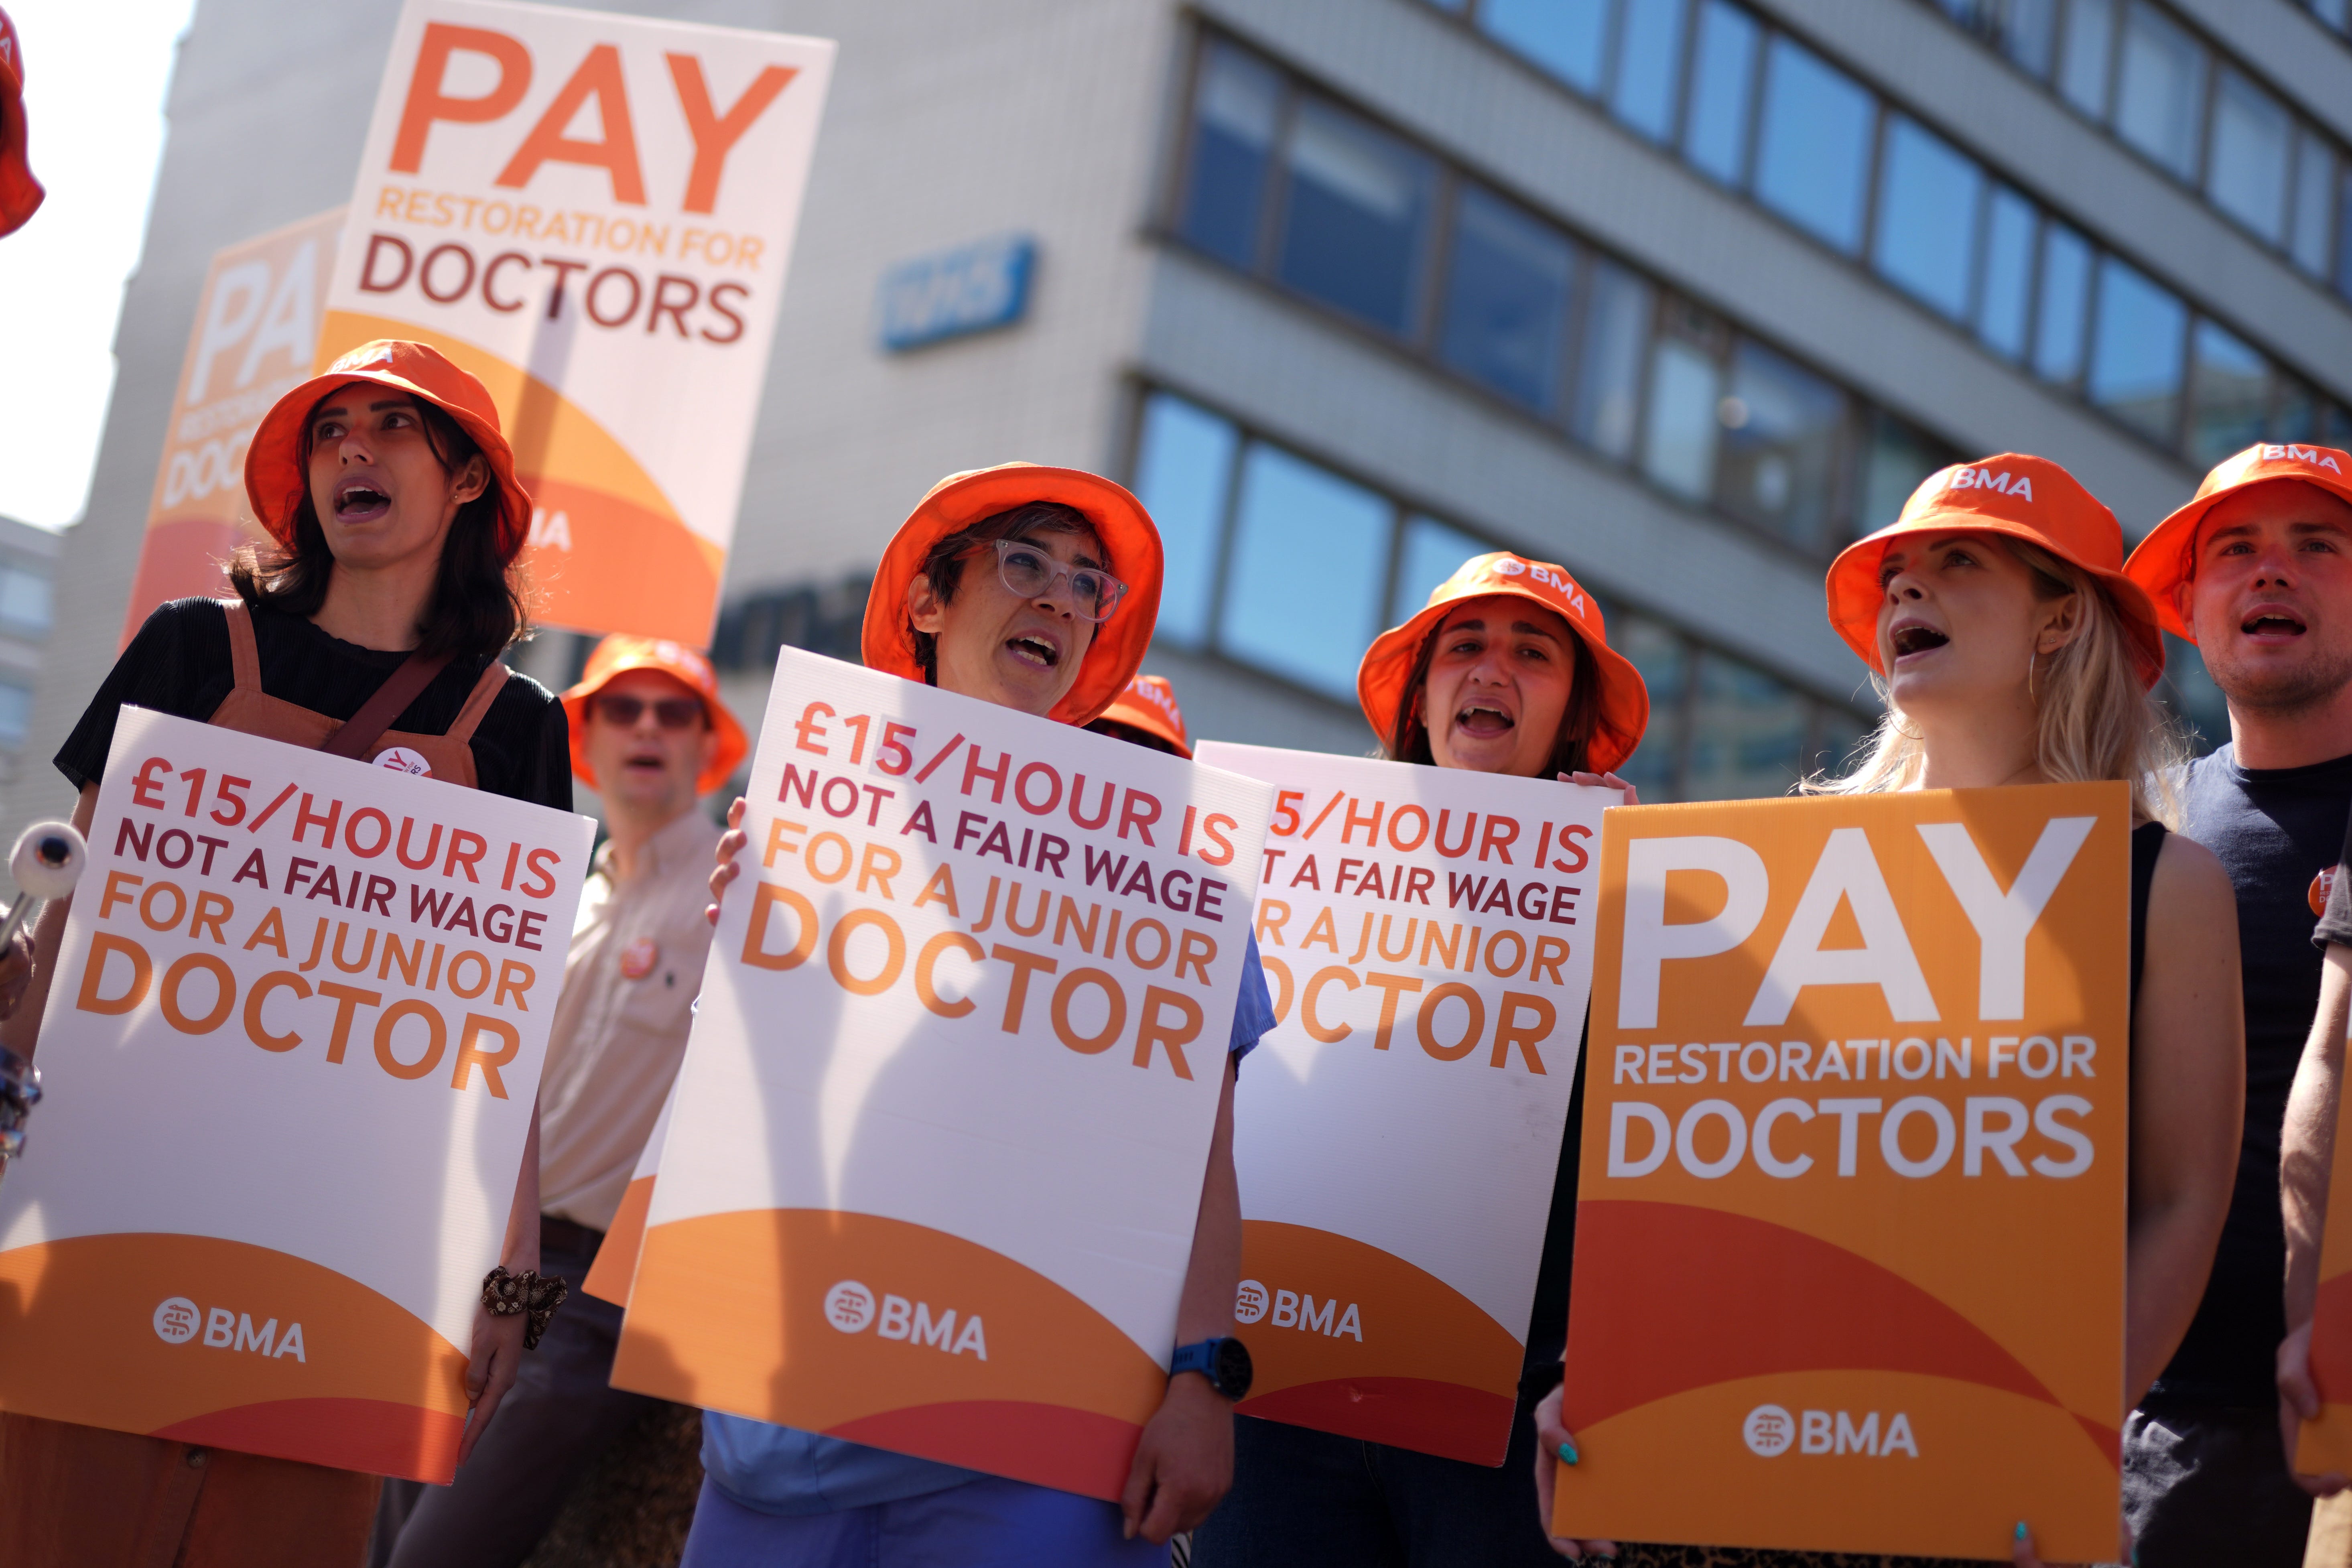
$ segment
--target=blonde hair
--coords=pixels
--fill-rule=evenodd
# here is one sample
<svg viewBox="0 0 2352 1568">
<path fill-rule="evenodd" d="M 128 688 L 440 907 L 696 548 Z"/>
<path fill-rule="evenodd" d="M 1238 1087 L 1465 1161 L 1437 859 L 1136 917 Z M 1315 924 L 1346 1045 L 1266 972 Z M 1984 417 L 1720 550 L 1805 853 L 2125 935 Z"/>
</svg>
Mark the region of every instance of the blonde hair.
<svg viewBox="0 0 2352 1568">
<path fill-rule="evenodd" d="M 2038 710 L 2036 763 L 2052 783 L 2121 780 L 2131 785 L 2135 818 L 2158 820 L 2178 828 L 2180 807 L 2171 779 L 2189 754 L 2178 723 L 2140 683 L 2123 617 L 2105 587 L 2090 574 L 2036 546 L 2003 536 L 1990 536 L 2031 571 L 2035 597 L 2043 603 L 2073 594 L 2082 607 L 2078 632 L 2063 647 L 2030 666 Z M 1916 786 L 1926 769 L 1926 740 L 1895 704 L 1886 679 L 1874 673 L 1872 679 L 1887 709 L 1856 766 L 1841 778 L 1818 774 L 1798 785 L 1803 794 L 1846 795 L 1898 791 Z"/>
</svg>

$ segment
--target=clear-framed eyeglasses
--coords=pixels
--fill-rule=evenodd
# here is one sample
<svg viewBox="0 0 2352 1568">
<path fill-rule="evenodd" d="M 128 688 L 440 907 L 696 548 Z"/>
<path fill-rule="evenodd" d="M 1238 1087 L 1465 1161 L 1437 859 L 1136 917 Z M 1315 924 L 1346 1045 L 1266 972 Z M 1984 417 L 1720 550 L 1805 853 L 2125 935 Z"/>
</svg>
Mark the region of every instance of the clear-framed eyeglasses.
<svg viewBox="0 0 2352 1568">
<path fill-rule="evenodd" d="M 1008 590 L 1026 599 L 1047 596 L 1066 578 L 1069 584 L 1072 610 L 1076 615 L 1096 624 L 1108 621 L 1129 590 L 1129 585 L 1097 567 L 1064 567 L 1049 552 L 1028 540 L 994 540 L 1001 577 Z"/>
</svg>

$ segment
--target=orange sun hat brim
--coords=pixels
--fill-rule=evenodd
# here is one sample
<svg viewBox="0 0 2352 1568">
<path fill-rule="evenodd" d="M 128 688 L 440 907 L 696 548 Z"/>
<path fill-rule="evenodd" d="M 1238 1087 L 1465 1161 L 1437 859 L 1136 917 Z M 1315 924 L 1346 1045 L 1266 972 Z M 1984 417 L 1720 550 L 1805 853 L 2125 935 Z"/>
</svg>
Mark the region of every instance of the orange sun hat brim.
<svg viewBox="0 0 2352 1568">
<path fill-rule="evenodd" d="M 1097 626 L 1073 685 L 1048 716 L 1057 721 L 1082 726 L 1101 716 L 1137 673 L 1153 634 L 1163 578 L 1163 552 L 1158 531 L 1140 501 L 1118 483 L 1084 470 L 1014 462 L 949 476 L 925 495 L 885 550 L 869 592 L 860 642 L 866 666 L 919 682 L 925 680 L 907 616 L 906 595 L 933 547 L 945 538 L 997 514 L 1038 501 L 1066 504 L 1087 517 L 1109 557 L 1106 569 L 1129 589 L 1108 621 Z"/>
<path fill-rule="evenodd" d="M 455 419 L 485 455 L 499 495 L 496 548 L 502 563 L 511 563 L 527 541 L 533 503 L 516 476 L 513 454 L 502 432 L 496 405 L 481 382 L 427 344 L 385 338 L 362 344 L 337 359 L 326 371 L 286 393 L 265 415 L 249 443 L 245 469 L 247 496 L 256 518 L 278 543 L 293 547 L 297 517 L 310 483 L 302 461 L 302 436 L 311 410 L 331 391 L 352 383 L 368 383 L 404 392 L 442 410 Z"/>
<path fill-rule="evenodd" d="M 697 781 L 697 794 L 705 794 L 725 783 L 750 751 L 750 742 L 741 725 L 721 700 L 714 670 L 705 656 L 673 641 L 615 634 L 603 639 L 591 655 L 580 681 L 561 695 L 570 725 L 570 750 L 573 773 L 592 789 L 599 787 L 595 773 L 585 754 L 585 733 L 591 700 L 614 679 L 635 670 L 652 670 L 674 678 L 701 700 L 718 742 Z"/>
<path fill-rule="evenodd" d="M 1885 676 L 1877 644 L 1880 606 L 1885 592 L 1878 578 L 1882 561 L 1891 544 L 1908 534 L 1961 532 L 1988 533 L 2032 544 L 2085 572 L 2104 586 L 2124 622 L 2137 675 L 2144 688 L 2153 687 L 2164 669 L 2165 653 L 2157 609 L 2146 589 L 2125 573 L 2122 529 L 2115 515 L 2059 464 L 2028 454 L 2002 453 L 1941 469 L 1918 485 L 1895 522 L 1851 544 L 1833 560 L 1824 586 L 1831 625 L 1873 671 Z"/>
<path fill-rule="evenodd" d="M 1390 743 L 1422 647 L 1451 608 L 1466 600 L 1498 595 L 1523 598 L 1560 616 L 1591 653 L 1598 668 L 1601 693 L 1599 718 L 1587 749 L 1587 770 L 1596 773 L 1612 772 L 1633 755 L 1645 731 L 1650 705 L 1645 683 L 1632 662 L 1608 646 L 1601 612 L 1587 592 L 1562 567 L 1502 551 L 1472 558 L 1433 592 L 1425 607 L 1406 622 L 1375 637 L 1360 666 L 1358 685 L 1360 709 L 1383 747 Z"/>
</svg>

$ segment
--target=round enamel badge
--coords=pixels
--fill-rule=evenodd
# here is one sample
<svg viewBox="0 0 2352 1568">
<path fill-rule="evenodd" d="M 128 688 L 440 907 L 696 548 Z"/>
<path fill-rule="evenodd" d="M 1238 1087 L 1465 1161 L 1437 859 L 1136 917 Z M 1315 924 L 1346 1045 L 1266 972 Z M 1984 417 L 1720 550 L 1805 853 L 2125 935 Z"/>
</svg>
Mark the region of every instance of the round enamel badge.
<svg viewBox="0 0 2352 1568">
<path fill-rule="evenodd" d="M 426 759 L 419 753 L 405 747 L 394 746 L 378 752 L 373 761 L 375 765 L 422 776 L 431 776 L 432 769 Z"/>
<path fill-rule="evenodd" d="M 2327 903 L 2337 872 L 2337 867 L 2331 866 L 2322 869 L 2315 876 L 2307 890 L 2307 902 L 2315 917 L 2324 917 Z"/>
<path fill-rule="evenodd" d="M 659 952 L 658 945 L 653 938 L 641 936 L 629 942 L 623 949 L 619 963 L 622 974 L 631 981 L 643 979 L 651 973 L 658 961 Z"/>
</svg>

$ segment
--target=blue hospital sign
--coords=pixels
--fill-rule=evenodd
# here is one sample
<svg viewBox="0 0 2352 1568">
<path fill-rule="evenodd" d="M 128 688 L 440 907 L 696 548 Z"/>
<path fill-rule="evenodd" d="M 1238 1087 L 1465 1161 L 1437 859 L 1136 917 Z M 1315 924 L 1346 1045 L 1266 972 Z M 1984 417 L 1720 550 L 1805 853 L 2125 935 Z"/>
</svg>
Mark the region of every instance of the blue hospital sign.
<svg viewBox="0 0 2352 1568">
<path fill-rule="evenodd" d="M 1031 237 L 1009 234 L 899 264 L 885 273 L 880 288 L 881 335 L 884 348 L 899 352 L 944 339 L 1010 325 L 1024 315 L 1037 246 Z"/>
</svg>

